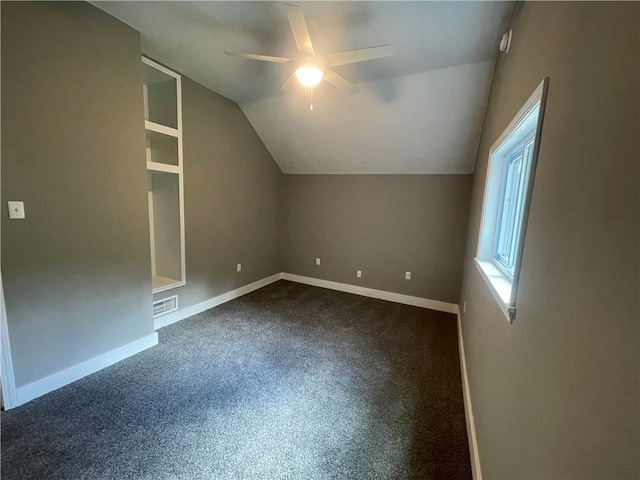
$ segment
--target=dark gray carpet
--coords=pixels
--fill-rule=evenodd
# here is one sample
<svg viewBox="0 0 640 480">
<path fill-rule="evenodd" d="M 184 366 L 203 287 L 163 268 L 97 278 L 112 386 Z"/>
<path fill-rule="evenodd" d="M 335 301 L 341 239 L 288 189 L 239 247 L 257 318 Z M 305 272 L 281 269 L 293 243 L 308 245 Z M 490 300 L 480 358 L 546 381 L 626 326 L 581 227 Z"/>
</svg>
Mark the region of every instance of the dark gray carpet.
<svg viewBox="0 0 640 480">
<path fill-rule="evenodd" d="M 368 479 L 471 479 L 457 344 L 456 321 L 453 315 L 287 282 L 281 281 L 159 331 L 160 345 L 2 415 L 2 479 Z"/>
</svg>

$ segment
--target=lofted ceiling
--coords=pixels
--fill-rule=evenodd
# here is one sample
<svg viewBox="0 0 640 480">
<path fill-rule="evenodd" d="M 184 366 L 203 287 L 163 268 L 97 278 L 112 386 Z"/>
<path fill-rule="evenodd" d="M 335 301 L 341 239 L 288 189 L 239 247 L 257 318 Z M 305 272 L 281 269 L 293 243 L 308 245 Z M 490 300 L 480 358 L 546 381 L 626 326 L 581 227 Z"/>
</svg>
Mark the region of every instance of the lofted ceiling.
<svg viewBox="0 0 640 480">
<path fill-rule="evenodd" d="M 514 2 L 490 1 L 464 2 L 336 2 L 290 2 L 302 6 L 316 53 L 323 54 L 392 43 L 393 56 L 335 68 L 335 71 L 359 87 L 361 91 L 352 94 L 323 82 L 313 90 L 314 111 L 309 110 L 310 101 L 303 87 L 293 82 L 276 94 L 293 70 L 292 65 L 269 63 L 225 56 L 224 50 L 287 57 L 294 57 L 296 49 L 283 2 L 178 2 L 152 1 L 132 2 L 92 1 L 96 6 L 140 31 L 143 53 L 238 103 L 284 173 L 472 173 L 499 43 Z"/>
</svg>

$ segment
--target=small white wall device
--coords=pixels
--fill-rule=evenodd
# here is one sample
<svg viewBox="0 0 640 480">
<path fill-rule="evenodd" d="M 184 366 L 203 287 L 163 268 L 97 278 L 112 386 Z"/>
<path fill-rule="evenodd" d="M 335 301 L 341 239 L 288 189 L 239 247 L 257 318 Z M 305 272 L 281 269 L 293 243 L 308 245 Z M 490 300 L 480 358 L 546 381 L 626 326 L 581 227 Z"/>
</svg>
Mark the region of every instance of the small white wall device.
<svg viewBox="0 0 640 480">
<path fill-rule="evenodd" d="M 11 219 L 25 219 L 25 215 L 24 204 L 22 201 L 8 201 L 9 217 Z"/>
<path fill-rule="evenodd" d="M 499 48 L 501 52 L 506 53 L 510 52 L 509 51 L 512 37 L 512 31 L 511 29 L 503 35 L 501 39 Z"/>
</svg>

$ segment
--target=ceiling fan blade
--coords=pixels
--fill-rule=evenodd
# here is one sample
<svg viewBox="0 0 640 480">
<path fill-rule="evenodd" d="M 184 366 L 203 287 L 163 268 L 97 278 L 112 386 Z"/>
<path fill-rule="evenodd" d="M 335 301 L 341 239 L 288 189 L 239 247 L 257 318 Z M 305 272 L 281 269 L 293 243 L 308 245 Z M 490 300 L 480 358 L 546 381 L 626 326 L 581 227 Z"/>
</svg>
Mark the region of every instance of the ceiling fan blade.
<svg viewBox="0 0 640 480">
<path fill-rule="evenodd" d="M 330 67 L 354 63 L 380 58 L 392 55 L 392 48 L 391 44 L 386 44 L 384 45 L 376 46 L 331 54 L 327 56 L 328 62 Z"/>
<path fill-rule="evenodd" d="M 283 93 L 285 93 L 285 91 L 294 81 L 295 76 L 295 72 L 294 72 L 289 75 L 285 81 L 278 89 L 275 93 L 277 95 Z"/>
<path fill-rule="evenodd" d="M 271 56 L 254 54 L 250 54 L 240 53 L 225 51 L 225 55 L 229 56 L 233 56 L 250 59 L 264 61 L 268 62 L 283 63 L 287 63 L 292 62 L 292 59 L 280 57 Z"/>
<path fill-rule="evenodd" d="M 346 90 L 350 93 L 353 94 L 360 90 L 354 85 L 333 71 L 328 69 L 324 73 L 323 79 L 329 83 L 339 88 Z"/>
<path fill-rule="evenodd" d="M 302 9 L 298 6 L 289 4 L 285 4 L 286 10 L 291 28 L 298 51 L 312 55 L 315 55 L 311 41 L 306 21 Z"/>
</svg>

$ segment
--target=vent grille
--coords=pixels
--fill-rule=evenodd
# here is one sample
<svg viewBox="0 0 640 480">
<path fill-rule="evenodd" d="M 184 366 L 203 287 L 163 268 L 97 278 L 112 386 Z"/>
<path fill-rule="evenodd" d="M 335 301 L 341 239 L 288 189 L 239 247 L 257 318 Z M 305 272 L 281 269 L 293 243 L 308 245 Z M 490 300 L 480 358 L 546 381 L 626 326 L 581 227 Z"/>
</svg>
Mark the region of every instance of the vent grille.
<svg viewBox="0 0 640 480">
<path fill-rule="evenodd" d="M 178 299 L 177 295 L 153 302 L 153 317 L 156 318 L 171 312 L 178 310 Z"/>
</svg>

